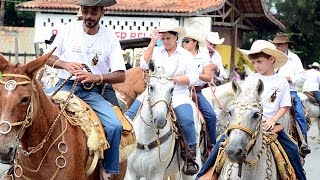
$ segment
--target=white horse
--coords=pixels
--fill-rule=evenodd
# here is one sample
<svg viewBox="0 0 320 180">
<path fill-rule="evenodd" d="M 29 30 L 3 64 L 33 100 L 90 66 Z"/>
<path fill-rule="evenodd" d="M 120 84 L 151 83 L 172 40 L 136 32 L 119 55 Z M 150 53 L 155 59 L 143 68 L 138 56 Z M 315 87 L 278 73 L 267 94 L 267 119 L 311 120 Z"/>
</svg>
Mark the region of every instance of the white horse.
<svg viewBox="0 0 320 180">
<path fill-rule="evenodd" d="M 311 118 L 315 118 L 317 122 L 318 126 L 319 133 L 318 134 L 318 143 L 320 143 L 320 107 L 316 105 L 311 102 L 310 101 L 305 94 L 301 93 L 298 93 L 298 95 L 300 98 L 305 108 L 306 108 L 308 113 Z"/>
<path fill-rule="evenodd" d="M 234 80 L 232 86 L 237 98 L 228 105 L 228 109 L 230 116 L 230 123 L 227 130 L 228 140 L 225 150 L 227 158 L 223 168 L 218 179 L 242 179 L 246 180 L 250 179 L 258 180 L 263 179 L 276 180 L 279 176 L 273 156 L 270 148 L 266 148 L 267 145 L 264 139 L 265 132 L 264 132 L 261 120 L 262 120 L 262 105 L 260 101 L 260 96 L 263 91 L 263 84 L 260 79 L 255 89 L 242 89 Z M 254 160 L 258 157 L 258 161 Z M 239 177 L 239 173 L 241 173 L 241 177 Z M 250 162 L 252 166 L 249 166 Z"/>
<path fill-rule="evenodd" d="M 181 150 L 179 145 L 175 149 L 176 138 L 176 134 L 173 128 L 172 114 L 169 113 L 171 104 L 174 85 L 172 78 L 176 71 L 177 67 L 172 67 L 172 71 L 167 71 L 162 67 L 155 67 L 151 59 L 149 64 L 149 68 L 151 72 L 149 83 L 145 92 L 146 94 L 143 99 L 141 109 L 134 120 L 134 124 L 137 142 L 139 144 L 131 154 L 128 159 L 128 166 L 125 179 L 130 180 L 136 180 L 145 177 L 146 179 L 161 180 L 165 177 L 174 175 L 183 179 L 194 179 L 194 176 L 187 176 L 183 174 L 182 170 L 184 162 L 180 156 Z M 195 117 L 197 133 L 197 143 L 199 146 L 199 140 L 200 124 Z M 200 167 L 200 152 L 198 147 L 197 150 L 197 162 Z M 192 113 L 196 116 L 197 113 Z M 143 93 L 140 97 L 144 95 Z"/>
</svg>

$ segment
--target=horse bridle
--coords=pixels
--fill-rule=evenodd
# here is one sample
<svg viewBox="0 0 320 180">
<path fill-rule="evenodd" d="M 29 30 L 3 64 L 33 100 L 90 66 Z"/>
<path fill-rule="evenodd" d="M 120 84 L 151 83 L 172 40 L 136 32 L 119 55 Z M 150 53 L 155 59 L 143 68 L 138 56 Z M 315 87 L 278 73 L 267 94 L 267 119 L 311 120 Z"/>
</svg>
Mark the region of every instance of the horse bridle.
<svg viewBox="0 0 320 180">
<path fill-rule="evenodd" d="M 11 132 L 12 127 L 19 126 L 21 126 L 16 138 L 17 139 L 17 143 L 20 142 L 21 136 L 22 138 L 23 133 L 22 133 L 25 129 L 26 128 L 32 124 L 34 105 L 35 100 L 34 93 L 34 83 L 28 76 L 17 74 L 2 74 L 2 77 L 11 77 L 22 78 L 25 80 L 23 81 L 18 82 L 12 79 L 11 79 L 7 81 L 0 80 L 0 84 L 4 85 L 6 90 L 8 91 L 12 91 L 19 85 L 23 85 L 32 84 L 33 90 L 31 96 L 31 101 L 27 109 L 27 114 L 24 120 L 22 121 L 17 122 L 13 123 L 7 121 L 3 121 L 3 119 L 0 123 L 0 126 L 5 125 L 9 126 L 8 127 L 8 130 L 4 131 L 0 130 L 0 134 L 6 135 L 7 134 Z"/>
<path fill-rule="evenodd" d="M 238 109 L 239 107 L 240 115 L 237 117 L 239 118 L 239 122 L 237 125 L 231 124 L 227 127 L 226 132 L 227 137 L 233 129 L 239 129 L 245 132 L 251 136 L 251 138 L 247 144 L 245 150 L 245 154 L 244 161 L 251 150 L 255 143 L 257 139 L 257 136 L 260 131 L 260 127 L 262 114 L 262 105 L 260 102 L 248 103 L 241 103 L 236 101 L 230 105 L 235 105 Z M 246 110 L 254 108 L 254 107 L 259 109 L 260 111 L 260 119 L 256 126 L 254 131 L 250 130 L 251 129 L 246 126 L 240 124 L 244 120 L 244 116 L 241 115 L 246 111 Z"/>
</svg>

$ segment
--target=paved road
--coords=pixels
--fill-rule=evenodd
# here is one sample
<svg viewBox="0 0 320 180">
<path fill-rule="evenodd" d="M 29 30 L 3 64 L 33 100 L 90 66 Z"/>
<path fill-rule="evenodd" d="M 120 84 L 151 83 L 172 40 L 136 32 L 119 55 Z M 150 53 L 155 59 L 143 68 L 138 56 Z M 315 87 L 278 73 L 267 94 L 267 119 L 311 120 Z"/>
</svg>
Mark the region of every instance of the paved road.
<svg viewBox="0 0 320 180">
<path fill-rule="evenodd" d="M 317 137 L 318 133 L 317 126 L 316 122 L 312 122 L 312 125 L 308 133 L 308 141 L 309 145 L 311 148 L 311 154 L 307 155 L 306 160 L 304 167 L 305 170 L 307 174 L 307 180 L 319 180 L 320 178 L 320 145 L 317 141 Z"/>
<path fill-rule="evenodd" d="M 309 145 L 311 148 L 311 154 L 310 154 L 306 157 L 306 161 L 304 167 L 305 171 L 306 169 L 307 176 L 307 180 L 319 180 L 320 178 L 320 167 L 319 169 L 320 163 L 320 144 L 317 143 L 317 138 L 318 131 L 316 126 L 316 122 L 313 122 L 311 127 L 308 133 L 308 141 Z M 0 175 L 6 170 L 8 169 L 8 166 L 0 164 Z"/>
</svg>

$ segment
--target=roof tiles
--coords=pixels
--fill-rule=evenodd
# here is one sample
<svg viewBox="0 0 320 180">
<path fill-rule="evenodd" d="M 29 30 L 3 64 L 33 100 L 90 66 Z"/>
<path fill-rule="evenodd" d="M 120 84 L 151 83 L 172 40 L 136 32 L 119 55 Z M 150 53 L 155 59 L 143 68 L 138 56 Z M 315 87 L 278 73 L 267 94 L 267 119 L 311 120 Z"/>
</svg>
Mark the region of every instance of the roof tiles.
<svg viewBox="0 0 320 180">
<path fill-rule="evenodd" d="M 226 0 L 117 0 L 117 4 L 113 6 L 106 8 L 110 11 L 148 12 L 158 12 L 184 13 L 197 14 L 197 12 L 202 12 L 207 10 L 210 11 L 220 9 L 224 4 Z M 32 11 L 32 9 L 42 9 L 46 12 L 46 9 L 67 9 L 76 11 L 79 7 L 74 0 L 33 0 L 35 1 L 30 1 L 22 3 L 17 5 L 17 8 L 26 10 L 29 9 Z"/>
</svg>

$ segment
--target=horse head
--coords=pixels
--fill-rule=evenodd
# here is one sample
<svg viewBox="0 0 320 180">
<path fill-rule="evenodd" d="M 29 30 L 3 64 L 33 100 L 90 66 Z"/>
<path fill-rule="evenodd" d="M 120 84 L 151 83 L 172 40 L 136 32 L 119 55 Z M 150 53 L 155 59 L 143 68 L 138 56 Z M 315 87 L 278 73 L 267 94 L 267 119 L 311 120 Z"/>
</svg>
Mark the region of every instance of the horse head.
<svg viewBox="0 0 320 180">
<path fill-rule="evenodd" d="M 229 139 L 229 142 L 226 148 L 226 152 L 229 160 L 233 162 L 243 162 L 251 149 L 255 143 L 257 136 L 260 131 L 261 125 L 260 127 L 262 116 L 262 106 L 260 102 L 260 96 L 263 91 L 263 83 L 260 79 L 255 89 L 251 88 L 247 88 L 242 90 L 235 80 L 232 83 L 232 88 L 235 93 L 236 97 L 228 106 L 228 110 L 230 117 L 230 121 L 227 130 L 227 135 Z"/>
<path fill-rule="evenodd" d="M 148 102 L 151 115 L 151 121 L 150 123 L 154 125 L 156 128 L 161 129 L 165 127 L 167 122 L 167 115 L 169 112 L 169 110 L 172 98 L 174 88 L 173 75 L 174 75 L 177 68 L 177 66 L 173 68 L 174 69 L 170 68 L 167 69 L 161 66 L 157 68 L 152 60 L 150 60 L 148 65 L 150 70 L 150 77 L 149 82 L 147 86 L 148 96 Z"/>
<path fill-rule="evenodd" d="M 31 126 L 35 115 L 40 112 L 38 106 L 40 103 L 36 93 L 41 90 L 41 86 L 35 79 L 37 72 L 46 62 L 53 52 L 53 51 L 27 64 L 21 65 L 17 64 L 17 65 L 11 63 L 0 54 L 0 127 L 0 163 L 11 163 L 15 157 L 17 147 L 20 143 L 21 138 L 25 132 L 27 127 Z"/>
</svg>

